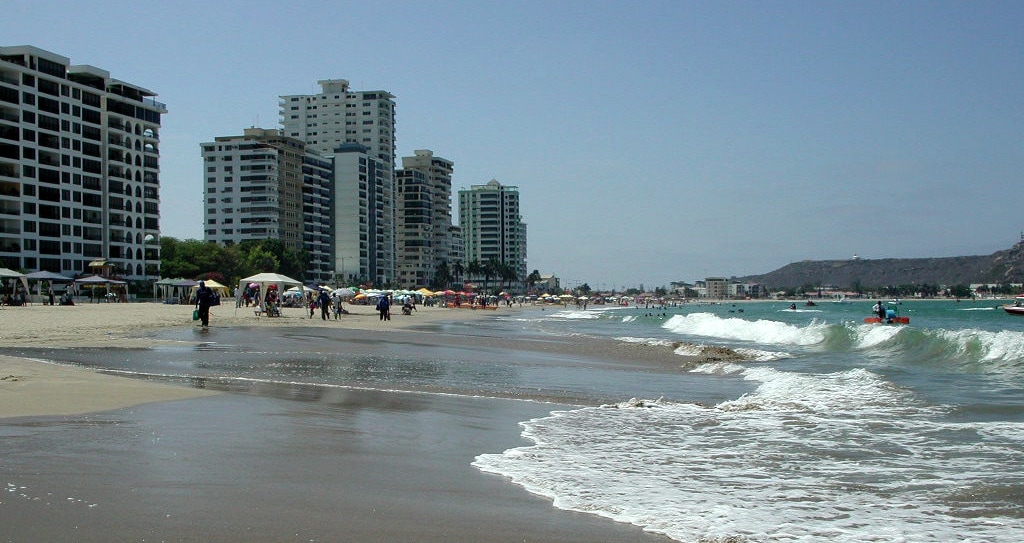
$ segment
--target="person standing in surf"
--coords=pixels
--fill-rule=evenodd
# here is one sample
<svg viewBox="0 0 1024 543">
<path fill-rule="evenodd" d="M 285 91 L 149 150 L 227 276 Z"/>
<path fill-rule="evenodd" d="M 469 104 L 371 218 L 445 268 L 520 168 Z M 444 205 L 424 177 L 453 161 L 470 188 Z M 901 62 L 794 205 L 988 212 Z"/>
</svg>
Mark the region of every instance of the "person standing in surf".
<svg viewBox="0 0 1024 543">
<path fill-rule="evenodd" d="M 196 307 L 199 311 L 199 315 L 201 323 L 204 328 L 209 326 L 209 309 L 213 304 L 214 294 L 212 289 L 208 288 L 203 281 L 199 281 L 198 288 L 196 295 Z"/>
</svg>

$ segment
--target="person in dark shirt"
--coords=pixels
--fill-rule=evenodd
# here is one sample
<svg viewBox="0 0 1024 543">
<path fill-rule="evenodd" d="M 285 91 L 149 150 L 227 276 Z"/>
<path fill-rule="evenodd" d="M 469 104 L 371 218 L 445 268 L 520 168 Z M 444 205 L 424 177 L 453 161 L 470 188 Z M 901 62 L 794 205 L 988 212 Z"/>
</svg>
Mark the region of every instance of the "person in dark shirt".
<svg viewBox="0 0 1024 543">
<path fill-rule="evenodd" d="M 198 287 L 196 298 L 196 307 L 199 311 L 200 320 L 203 327 L 209 327 L 209 310 L 213 302 L 214 294 L 211 288 L 206 287 L 205 282 L 200 281 Z"/>
</svg>

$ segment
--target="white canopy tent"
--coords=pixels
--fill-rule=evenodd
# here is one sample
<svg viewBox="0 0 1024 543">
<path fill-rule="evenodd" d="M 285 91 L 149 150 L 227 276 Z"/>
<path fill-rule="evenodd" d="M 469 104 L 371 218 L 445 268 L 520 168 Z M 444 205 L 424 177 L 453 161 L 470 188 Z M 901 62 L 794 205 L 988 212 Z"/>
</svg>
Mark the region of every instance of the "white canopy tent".
<svg viewBox="0 0 1024 543">
<path fill-rule="evenodd" d="M 183 278 L 167 278 L 157 281 L 154 285 L 154 296 L 158 298 L 164 299 L 164 303 L 187 303 L 190 292 L 193 287 L 197 285 L 197 281 Z"/>
<path fill-rule="evenodd" d="M 4 294 L 10 294 L 13 299 L 16 293 L 21 292 L 27 297 L 29 291 L 28 288 L 28 282 L 25 274 L 6 268 L 0 268 L 0 282 L 4 287 Z M 11 283 L 17 284 L 19 281 L 21 285 L 21 290 L 19 291 L 14 285 L 7 289 Z"/>
<path fill-rule="evenodd" d="M 245 290 L 250 284 L 254 284 L 258 285 L 260 295 L 258 300 L 261 310 L 266 310 L 265 303 L 265 296 L 270 286 L 275 284 L 279 293 L 282 293 L 289 288 L 295 286 L 302 286 L 301 282 L 281 274 L 266 272 L 268 273 L 260 273 L 240 280 L 236 294 L 236 310 L 241 304 L 241 297 Z"/>
</svg>

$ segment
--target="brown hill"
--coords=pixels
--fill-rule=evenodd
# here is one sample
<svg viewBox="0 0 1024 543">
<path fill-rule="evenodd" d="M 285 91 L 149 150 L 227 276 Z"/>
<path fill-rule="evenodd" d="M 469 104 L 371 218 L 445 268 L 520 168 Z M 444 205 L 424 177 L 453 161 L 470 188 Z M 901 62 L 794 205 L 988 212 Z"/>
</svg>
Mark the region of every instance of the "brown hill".
<svg viewBox="0 0 1024 543">
<path fill-rule="evenodd" d="M 972 256 L 907 259 L 864 259 L 809 261 L 792 263 L 769 273 L 738 278 L 739 281 L 765 284 L 772 288 L 795 288 L 811 285 L 815 286 L 832 285 L 842 288 L 849 288 L 854 286 L 873 287 L 904 285 L 935 284 L 942 286 L 965 285 L 973 283 L 1024 283 L 1024 239 L 1009 249 L 997 252 L 987 256 Z"/>
</svg>

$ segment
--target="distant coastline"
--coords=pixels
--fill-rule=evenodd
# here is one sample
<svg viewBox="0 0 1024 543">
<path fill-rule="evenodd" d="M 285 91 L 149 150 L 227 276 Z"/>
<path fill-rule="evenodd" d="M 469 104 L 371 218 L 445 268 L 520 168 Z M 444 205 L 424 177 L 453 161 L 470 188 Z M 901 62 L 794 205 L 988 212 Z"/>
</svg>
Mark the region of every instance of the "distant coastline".
<svg viewBox="0 0 1024 543">
<path fill-rule="evenodd" d="M 985 256 L 963 256 L 936 258 L 881 259 L 809 260 L 791 263 L 769 273 L 733 278 L 740 282 L 764 284 L 773 289 L 800 288 L 806 286 L 833 286 L 843 290 L 852 290 L 859 286 L 867 290 L 879 287 L 902 285 L 937 285 L 941 287 L 977 284 L 1024 284 L 1024 241 L 1020 241 L 1011 248 Z"/>
</svg>

